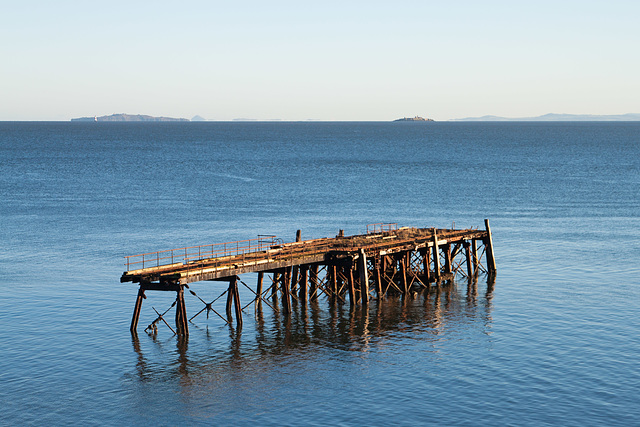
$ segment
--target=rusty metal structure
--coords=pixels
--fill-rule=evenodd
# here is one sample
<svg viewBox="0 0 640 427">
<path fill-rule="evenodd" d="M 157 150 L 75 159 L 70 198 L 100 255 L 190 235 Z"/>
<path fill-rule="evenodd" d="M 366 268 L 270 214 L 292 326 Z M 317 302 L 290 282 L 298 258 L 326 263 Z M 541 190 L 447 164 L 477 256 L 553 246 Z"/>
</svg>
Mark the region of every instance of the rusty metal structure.
<svg viewBox="0 0 640 427">
<path fill-rule="evenodd" d="M 303 304 L 323 296 L 339 303 L 348 303 L 352 308 L 359 304 L 366 306 L 372 298 L 380 299 L 391 294 L 404 295 L 421 290 L 440 289 L 441 283 L 453 280 L 456 275 L 475 281 L 480 273 L 495 275 L 496 267 L 489 221 L 485 220 L 485 230 L 474 229 L 398 228 L 397 224 L 380 223 L 367 225 L 366 234 L 346 236 L 341 229 L 336 237 L 302 240 L 298 229 L 295 242 L 286 243 L 272 235 L 262 235 L 255 239 L 167 250 L 124 257 L 126 269 L 120 280 L 140 284 L 130 328 L 136 334 L 142 303 L 147 291 L 176 291 L 176 299 L 165 313 L 156 312 L 158 317 L 146 328 L 154 330 L 161 320 L 175 333 L 184 336 L 188 335 L 188 322 L 203 312 L 214 312 L 230 325 L 235 311 L 236 326 L 242 327 L 242 309 L 238 289 L 239 283 L 245 286 L 256 296 L 249 304 L 264 304 L 286 315 L 290 315 L 292 298 Z M 217 298 L 209 304 L 190 289 L 189 292 L 206 306 L 188 320 L 184 294 L 190 283 L 201 281 L 228 282 L 228 288 Z M 213 309 L 213 303 L 226 294 L 226 318 Z M 257 273 L 257 282 L 255 291 L 239 277 L 248 273 Z M 175 305 L 175 331 L 163 317 Z"/>
</svg>

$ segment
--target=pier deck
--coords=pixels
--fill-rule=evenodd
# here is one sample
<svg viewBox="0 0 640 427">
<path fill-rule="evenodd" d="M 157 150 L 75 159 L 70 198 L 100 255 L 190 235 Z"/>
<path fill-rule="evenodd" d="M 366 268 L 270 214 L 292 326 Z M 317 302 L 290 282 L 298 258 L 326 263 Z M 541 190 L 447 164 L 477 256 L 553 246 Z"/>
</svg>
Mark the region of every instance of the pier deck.
<svg viewBox="0 0 640 427">
<path fill-rule="evenodd" d="M 122 274 L 121 282 L 132 282 L 140 285 L 130 331 L 135 332 L 145 291 L 152 290 L 177 292 L 176 325 L 179 334 L 188 334 L 184 290 L 189 283 L 203 281 L 228 281 L 227 298 L 227 318 L 232 319 L 231 306 L 235 305 L 236 321 L 241 326 L 242 318 L 237 286 L 240 274 L 259 273 L 255 302 L 261 304 L 266 293 L 276 294 L 279 289 L 282 297 L 282 311 L 286 314 L 290 312 L 291 297 L 304 301 L 323 295 L 346 302 L 347 293 L 351 307 L 359 303 L 366 305 L 370 298 L 381 298 L 390 293 L 408 293 L 417 288 L 429 288 L 433 282 L 438 287 L 441 281 L 450 280 L 458 273 L 472 279 L 481 271 L 494 275 L 496 270 L 489 222 L 485 219 L 485 230 L 472 229 L 398 228 L 396 224 L 368 224 L 366 234 L 345 236 L 341 230 L 336 237 L 307 240 L 303 241 L 299 230 L 295 242 L 285 243 L 273 236 L 260 236 L 256 239 L 167 250 L 125 257 L 127 270 Z M 264 274 L 272 275 L 270 286 L 263 292 Z M 213 307 L 203 301 L 208 312 Z M 481 263 L 484 254 L 485 266 Z M 295 297 L 295 289 L 300 294 Z M 165 319 L 160 316 L 156 321 Z"/>
</svg>

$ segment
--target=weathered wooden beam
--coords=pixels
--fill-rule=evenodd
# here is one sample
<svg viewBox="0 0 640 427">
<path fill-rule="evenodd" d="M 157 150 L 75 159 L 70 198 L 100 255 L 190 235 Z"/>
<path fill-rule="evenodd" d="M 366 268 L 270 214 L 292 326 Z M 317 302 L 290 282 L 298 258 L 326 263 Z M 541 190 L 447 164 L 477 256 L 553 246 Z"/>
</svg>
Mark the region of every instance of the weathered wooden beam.
<svg viewBox="0 0 640 427">
<path fill-rule="evenodd" d="M 257 296 L 256 297 L 256 307 L 262 303 L 263 282 L 264 278 L 264 272 L 259 272 L 258 274 L 256 292 Z"/>
<path fill-rule="evenodd" d="M 367 258 L 364 249 L 360 249 L 360 256 L 358 259 L 358 263 L 360 279 L 361 300 L 363 305 L 367 305 L 369 297 L 369 281 L 367 263 Z"/>
<path fill-rule="evenodd" d="M 300 300 L 305 304 L 308 299 L 308 277 L 309 265 L 304 265 L 300 267 L 300 279 L 299 296 Z"/>
<path fill-rule="evenodd" d="M 146 297 L 144 292 L 144 288 L 141 286 L 138 291 L 136 302 L 134 308 L 132 319 L 130 327 L 130 331 L 135 334 L 136 332 L 140 314 L 141 310 L 142 302 Z"/>
<path fill-rule="evenodd" d="M 433 229 L 433 252 L 434 272 L 436 280 L 440 279 L 441 272 L 439 252 L 439 248 L 436 229 Z"/>
<path fill-rule="evenodd" d="M 240 302 L 238 285 L 237 284 L 237 276 L 233 281 L 233 295 L 234 303 L 236 318 L 236 324 L 238 328 L 242 328 L 243 321 L 242 316 L 242 312 Z"/>
<path fill-rule="evenodd" d="M 484 219 L 487 235 L 485 238 L 486 253 L 485 254 L 487 262 L 487 269 L 490 274 L 496 274 L 496 265 L 494 255 L 492 237 L 491 230 L 489 224 L 489 219 Z"/>
</svg>

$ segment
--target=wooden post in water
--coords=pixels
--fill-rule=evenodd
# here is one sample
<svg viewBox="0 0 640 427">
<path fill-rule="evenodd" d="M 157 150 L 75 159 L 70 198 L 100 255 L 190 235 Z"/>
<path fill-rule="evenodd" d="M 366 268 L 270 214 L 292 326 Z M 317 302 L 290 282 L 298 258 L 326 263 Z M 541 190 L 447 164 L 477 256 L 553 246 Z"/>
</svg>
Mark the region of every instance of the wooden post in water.
<svg viewBox="0 0 640 427">
<path fill-rule="evenodd" d="M 226 313 L 229 324 L 231 323 L 233 319 L 232 314 L 232 307 L 233 303 L 234 291 L 233 286 L 235 278 L 235 275 L 234 278 L 230 279 L 228 288 L 227 292 L 226 307 Z"/>
<path fill-rule="evenodd" d="M 400 260 L 401 276 L 402 286 L 402 290 L 404 294 L 408 294 L 409 293 L 407 277 L 407 273 L 406 256 L 402 256 Z"/>
<path fill-rule="evenodd" d="M 185 300 L 184 299 L 184 290 L 182 286 L 181 286 L 177 293 L 176 318 L 176 325 L 178 333 L 185 336 L 189 335 L 187 320 Z"/>
<path fill-rule="evenodd" d="M 355 298 L 354 274 L 353 269 L 353 264 L 348 270 L 347 276 L 348 282 L 348 290 L 350 302 L 350 307 L 354 307 L 356 303 Z"/>
<path fill-rule="evenodd" d="M 473 271 L 474 275 L 477 274 L 478 270 L 478 264 L 479 262 L 477 252 L 477 240 L 473 238 L 472 243 L 472 249 L 473 267 Z"/>
<path fill-rule="evenodd" d="M 493 249 L 492 237 L 491 230 L 489 224 L 489 219 L 484 219 L 485 227 L 487 232 L 487 236 L 485 240 L 486 251 L 487 269 L 490 274 L 496 274 L 496 266 Z"/>
<path fill-rule="evenodd" d="M 421 254 L 423 258 L 422 260 L 423 262 L 423 272 L 425 280 L 425 284 L 428 288 L 430 280 L 430 249 L 428 246 L 423 249 Z"/>
<path fill-rule="evenodd" d="M 300 284 L 299 297 L 303 304 L 307 302 L 308 298 L 308 275 L 309 265 L 304 265 L 300 267 Z"/>
<path fill-rule="evenodd" d="M 451 245 L 448 243 L 444 245 L 445 262 L 445 266 L 444 267 L 445 273 L 452 273 L 452 268 L 451 249 Z"/>
<path fill-rule="evenodd" d="M 137 329 L 143 299 L 146 298 L 143 287 L 140 286 L 136 300 L 130 328 L 130 331 L 135 334 Z"/>
<path fill-rule="evenodd" d="M 283 275 L 283 279 L 281 288 L 283 311 L 288 316 L 291 312 L 291 302 L 289 294 L 290 294 L 291 276 L 291 267 L 286 267 Z"/>
<path fill-rule="evenodd" d="M 318 282 L 318 265 L 310 265 L 309 274 L 309 290 L 310 300 L 315 300 L 318 296 L 317 292 Z"/>
<path fill-rule="evenodd" d="M 473 269 L 471 257 L 470 244 L 469 242 L 465 241 L 464 244 L 465 253 L 466 257 L 467 271 L 467 275 L 470 280 L 473 276 Z"/>
<path fill-rule="evenodd" d="M 264 272 L 258 272 L 257 285 L 256 294 L 257 294 L 256 298 L 257 298 L 255 306 L 256 307 L 262 303 L 262 292 L 263 286 Z"/>
<path fill-rule="evenodd" d="M 242 318 L 242 314 L 239 295 L 238 284 L 237 286 L 238 277 L 235 275 L 231 281 L 233 288 L 233 295 L 234 303 L 236 318 L 236 324 L 238 328 L 242 328 L 243 321 Z"/>
<path fill-rule="evenodd" d="M 362 304 L 367 305 L 369 296 L 369 282 L 367 264 L 367 260 L 365 251 L 361 247 L 360 252 L 360 256 L 358 260 L 359 268 L 360 281 L 361 297 Z"/>
<path fill-rule="evenodd" d="M 380 255 L 378 255 L 375 264 L 375 274 L 376 296 L 378 300 L 382 298 L 383 295 L 382 280 L 381 268 L 382 260 Z"/>
<path fill-rule="evenodd" d="M 436 230 L 434 227 L 433 232 L 433 252 L 434 272 L 436 280 L 437 282 L 440 278 L 440 272 L 441 266 L 440 268 L 439 250 Z"/>
</svg>

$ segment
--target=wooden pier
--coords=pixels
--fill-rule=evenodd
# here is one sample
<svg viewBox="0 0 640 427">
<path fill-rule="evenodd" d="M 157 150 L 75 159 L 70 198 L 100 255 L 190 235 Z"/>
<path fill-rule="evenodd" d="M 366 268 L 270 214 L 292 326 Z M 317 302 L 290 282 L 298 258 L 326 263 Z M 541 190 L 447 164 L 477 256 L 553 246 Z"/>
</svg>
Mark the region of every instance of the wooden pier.
<svg viewBox="0 0 640 427">
<path fill-rule="evenodd" d="M 188 336 L 188 322 L 206 310 L 207 316 L 211 310 L 230 324 L 235 313 L 237 327 L 242 327 L 242 310 L 238 289 L 239 283 L 248 287 L 256 296 L 250 303 L 263 304 L 290 316 L 292 298 L 302 304 L 322 296 L 354 306 L 358 304 L 367 305 L 372 298 L 382 298 L 390 294 L 407 294 L 423 289 L 429 292 L 432 287 L 439 289 L 442 282 L 451 281 L 457 275 L 474 281 L 480 273 L 495 275 L 496 267 L 489 221 L 485 220 L 485 230 L 474 229 L 398 228 L 396 224 L 368 224 L 366 234 L 345 236 L 341 229 L 337 237 L 303 240 L 298 229 L 295 242 L 285 243 L 274 236 L 260 236 L 256 239 L 167 250 L 125 257 L 126 270 L 120 281 L 138 283 L 139 288 L 130 328 L 132 333 L 136 332 L 145 291 L 176 291 L 175 309 L 176 334 Z M 215 300 L 209 304 L 190 289 L 189 291 L 206 306 L 188 321 L 185 302 L 185 291 L 190 283 L 200 281 L 228 282 L 228 288 Z M 226 318 L 213 309 L 212 304 L 226 293 Z M 255 291 L 241 280 L 240 276 L 249 273 L 258 273 Z M 165 313 L 156 312 L 158 316 L 147 329 L 153 329 L 160 320 L 173 330 L 164 317 Z M 280 293 L 280 305 L 276 300 Z"/>
</svg>

